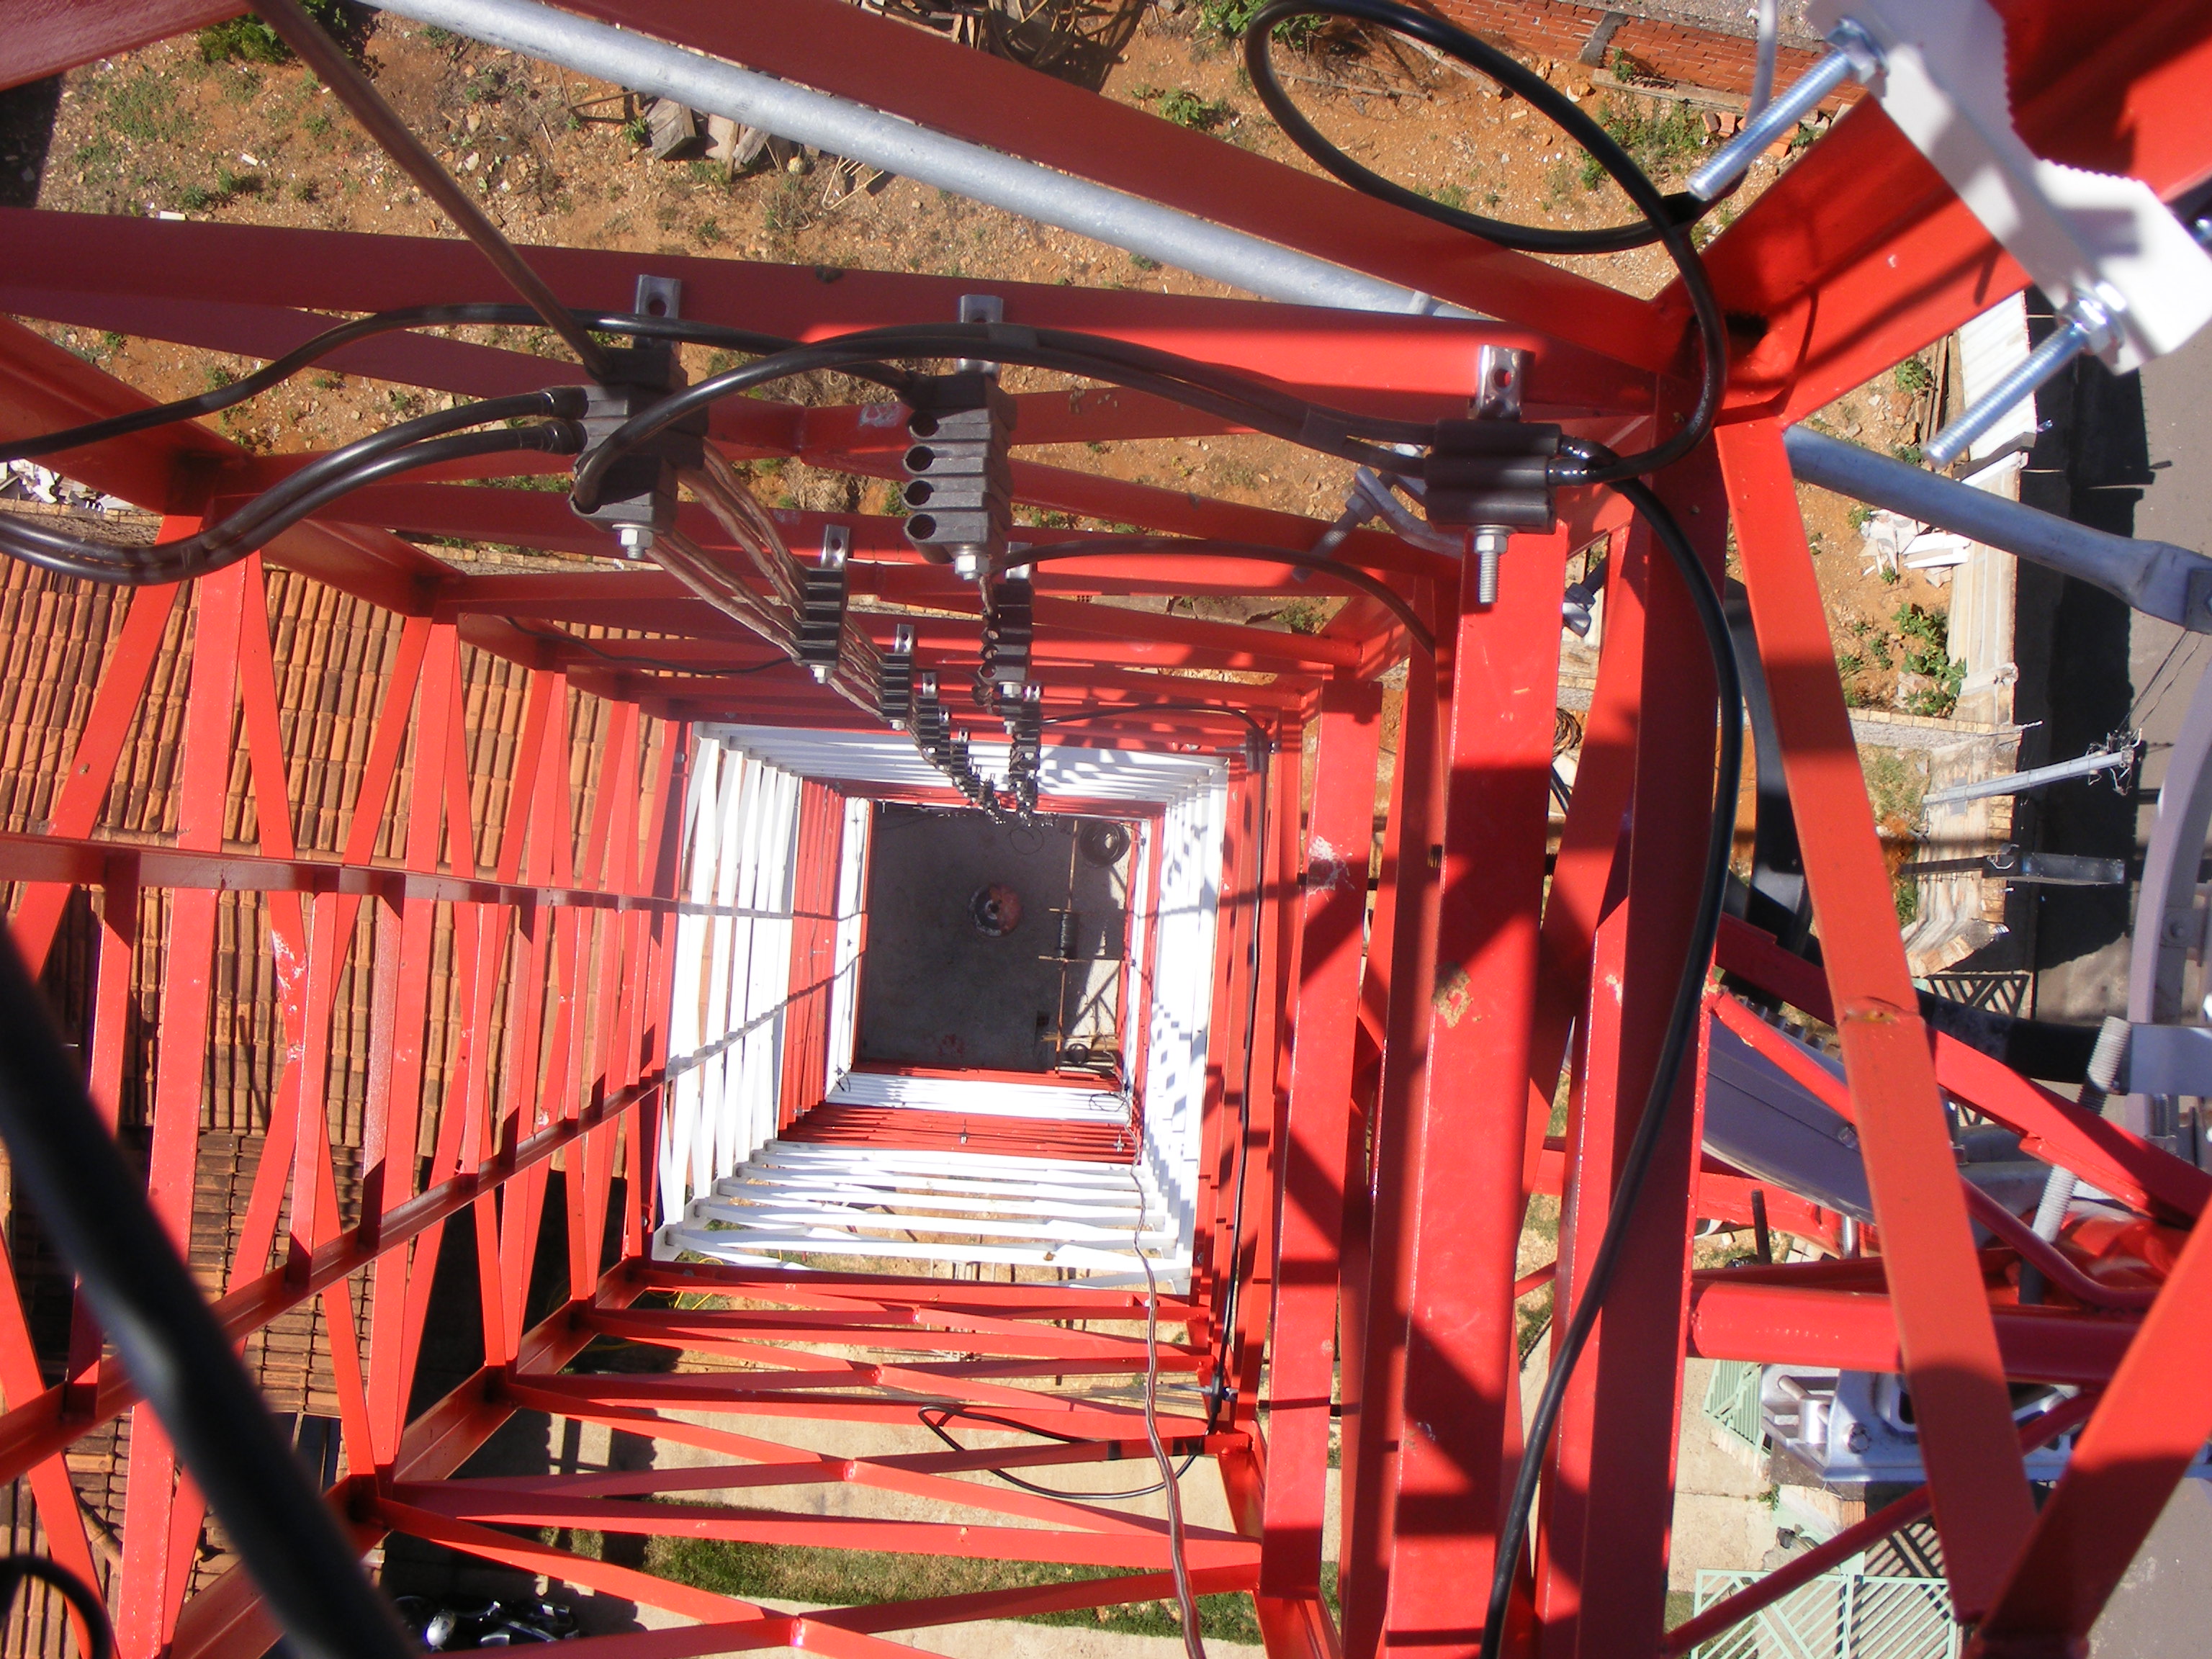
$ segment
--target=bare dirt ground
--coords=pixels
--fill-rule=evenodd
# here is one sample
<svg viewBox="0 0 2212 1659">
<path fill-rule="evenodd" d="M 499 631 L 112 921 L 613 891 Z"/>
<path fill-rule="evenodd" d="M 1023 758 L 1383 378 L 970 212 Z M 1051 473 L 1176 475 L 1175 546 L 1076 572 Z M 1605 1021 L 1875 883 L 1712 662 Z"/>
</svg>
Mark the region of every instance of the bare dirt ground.
<svg viewBox="0 0 2212 1659">
<path fill-rule="evenodd" d="M 364 60 L 385 93 L 517 241 L 1205 295 L 1231 292 L 1205 280 L 896 177 L 860 190 L 833 158 L 798 158 L 793 171 L 760 162 L 740 177 L 706 159 L 650 160 L 635 106 L 620 90 L 395 17 L 369 14 L 362 37 Z M 37 199 L 41 208 L 435 236 L 452 230 L 299 64 L 213 60 L 187 35 L 75 71 L 67 77 Z M 1527 101 L 1395 46 L 1325 35 L 1305 52 L 1279 51 L 1289 86 L 1325 132 L 1366 165 L 1452 206 L 1531 223 L 1584 228 L 1622 221 L 1626 199 Z M 1218 33 L 1214 9 L 1173 0 L 1145 12 L 1115 61 L 1102 63 L 1104 94 L 1310 171 L 1251 94 L 1239 45 Z M 1059 465 L 1332 519 L 1348 484 L 1348 466 L 1255 435 L 1032 450 Z M 1869 571 L 1850 504 L 1807 488 L 1800 494 L 1838 647 L 1856 701 L 1887 703 L 1915 644 L 1896 620 L 1908 605 L 1940 617 L 1945 592 L 1915 573 L 1891 581 Z M 313 372 L 219 418 L 228 435 L 253 449 L 323 448 L 427 405 L 410 389 Z M 1732 121 L 1725 112 L 1622 91 L 1578 64 L 1532 65 L 1605 122 L 1667 188 Z M 46 330 L 72 349 L 160 398 L 201 392 L 251 367 L 246 361 L 86 331 Z M 1881 450 L 1917 441 L 1920 399 L 1887 375 L 1822 412 L 1823 428 Z M 891 486 L 763 463 L 755 479 L 771 504 L 881 512 L 895 508 Z M 1559 262 L 1638 295 L 1656 293 L 1672 276 L 1663 252 L 1649 249 Z M 1789 163 L 1770 155 L 1714 222 L 1722 228 Z"/>
</svg>

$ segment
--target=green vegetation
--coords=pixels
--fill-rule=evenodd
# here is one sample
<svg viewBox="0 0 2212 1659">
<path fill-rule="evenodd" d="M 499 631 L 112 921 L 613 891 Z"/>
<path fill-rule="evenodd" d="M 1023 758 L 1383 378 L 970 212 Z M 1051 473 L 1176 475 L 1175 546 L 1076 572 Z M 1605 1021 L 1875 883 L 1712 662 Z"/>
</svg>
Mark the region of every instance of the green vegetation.
<svg viewBox="0 0 2212 1659">
<path fill-rule="evenodd" d="M 750 1599 L 768 1598 L 836 1606 L 866 1604 L 1103 1579 L 1120 1576 L 1113 1569 L 957 1557 L 869 1555 L 825 1548 L 662 1537 L 648 1544 L 647 1571 L 715 1593 Z M 1171 1601 L 1152 1601 L 1035 1615 L 1026 1622 L 1102 1629 L 1119 1634 L 1174 1637 L 1180 1632 Z M 1210 1640 L 1258 1644 L 1261 1638 L 1249 1597 L 1241 1593 L 1199 1597 L 1200 1632 Z"/>
<path fill-rule="evenodd" d="M 1893 372 L 1894 382 L 1900 391 L 1909 394 L 1917 394 L 1930 389 L 1934 384 L 1933 372 L 1923 359 L 1914 356 L 1898 363 Z"/>
<path fill-rule="evenodd" d="M 1862 768 L 1871 806 L 1878 820 L 1909 823 L 1918 820 L 1927 785 L 1922 769 L 1909 763 L 1899 750 L 1869 747 L 1861 750 Z"/>
<path fill-rule="evenodd" d="M 1129 256 L 1130 261 L 1139 270 L 1150 271 L 1160 269 L 1160 262 L 1143 254 L 1133 252 Z"/>
<path fill-rule="evenodd" d="M 1698 155 L 1704 148 L 1706 134 L 1702 115 L 1686 104 L 1662 105 L 1658 113 L 1647 113 L 1640 100 L 1635 104 L 1608 97 L 1595 113 L 1600 125 L 1647 173 L 1657 177 L 1674 170 L 1675 165 Z M 1595 156 L 1584 155 L 1579 177 L 1585 190 L 1596 191 L 1609 177 Z"/>
<path fill-rule="evenodd" d="M 294 54 L 269 25 L 251 14 L 220 21 L 199 31 L 195 43 L 203 62 L 213 64 L 234 60 L 270 64 L 289 62 Z M 303 0 L 306 10 L 328 33 L 341 41 L 348 41 L 355 31 L 354 19 L 343 0 Z"/>
<path fill-rule="evenodd" d="M 1265 0 L 1200 0 L 1199 16 L 1200 32 L 1224 40 L 1241 39 Z M 1326 21 L 1316 15 L 1285 19 L 1273 27 L 1273 39 L 1302 51 L 1310 46 L 1319 34 Z"/>
<path fill-rule="evenodd" d="M 1154 90 L 1147 101 L 1157 101 L 1157 112 L 1164 118 L 1192 131 L 1208 133 L 1232 119 L 1237 112 L 1226 101 L 1210 101 L 1186 88 L 1164 91 Z"/>
<path fill-rule="evenodd" d="M 1425 186 L 1418 187 L 1418 193 L 1449 209 L 1462 211 L 1466 210 L 1468 200 L 1466 190 L 1457 185 L 1445 185 L 1432 187 Z"/>
<path fill-rule="evenodd" d="M 1930 687 L 1911 694 L 1905 704 L 1908 713 L 1946 718 L 1955 710 L 1964 678 L 1965 664 L 1952 660 L 1948 651 L 1948 619 L 1942 615 L 1909 602 L 1893 612 L 1894 622 L 1903 640 L 1902 665 L 1906 671 L 1932 680 Z"/>
</svg>

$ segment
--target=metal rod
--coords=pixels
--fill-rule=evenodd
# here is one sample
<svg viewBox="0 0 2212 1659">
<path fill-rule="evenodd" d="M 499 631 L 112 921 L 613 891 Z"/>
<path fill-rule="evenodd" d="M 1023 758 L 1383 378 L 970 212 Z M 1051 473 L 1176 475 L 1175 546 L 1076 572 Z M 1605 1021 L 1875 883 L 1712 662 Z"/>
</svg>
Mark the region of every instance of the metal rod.
<svg viewBox="0 0 2212 1659">
<path fill-rule="evenodd" d="M 1848 78 L 1867 79 L 1879 70 L 1881 58 L 1873 41 L 1847 19 L 1829 36 L 1832 49 L 1792 86 L 1750 117 L 1741 131 L 1691 176 L 1687 189 L 1699 201 L 1713 201 L 1750 167 L 1753 160 L 1781 135 L 1794 127 Z"/>
<path fill-rule="evenodd" d="M 295 0 L 255 0 L 255 9 L 308 68 L 333 91 L 368 134 L 386 151 L 483 252 L 500 274 L 568 346 L 593 380 L 604 382 L 611 377 L 611 363 L 605 352 L 468 193 L 419 141 L 351 59 Z"/>
<path fill-rule="evenodd" d="M 1974 873 L 1996 877 L 2016 883 L 2063 886 L 2122 886 L 2127 883 L 2127 867 L 2124 860 L 2083 855 L 2026 852 L 2008 842 L 1992 854 L 1910 862 L 1899 866 L 1897 874 L 1906 878 Z"/>
<path fill-rule="evenodd" d="M 2124 599 L 2132 608 L 2195 631 L 2212 633 L 2212 560 L 2180 547 L 2100 532 L 1797 426 L 1789 428 L 1784 437 L 1791 470 L 1800 479 L 2007 551 L 2096 586 Z"/>
<path fill-rule="evenodd" d="M 2084 778 L 2131 765 L 2136 752 L 2132 745 L 2118 750 L 2090 752 L 2075 759 L 1930 792 L 1923 799 L 1923 806 L 1936 806 L 1994 796 L 2021 794 L 2051 783 L 2075 778 Z"/>
<path fill-rule="evenodd" d="M 1475 314 L 1424 295 L 1109 188 L 942 134 L 874 109 L 660 41 L 522 0 L 404 0 L 386 10 L 767 131 L 1121 248 L 1279 301 L 1366 311 L 1469 318 Z"/>
<path fill-rule="evenodd" d="M 1984 396 L 1929 441 L 1922 452 L 1928 466 L 1938 470 L 1948 467 L 2010 410 L 2033 394 L 2094 343 L 2089 330 L 2068 319 Z"/>
</svg>

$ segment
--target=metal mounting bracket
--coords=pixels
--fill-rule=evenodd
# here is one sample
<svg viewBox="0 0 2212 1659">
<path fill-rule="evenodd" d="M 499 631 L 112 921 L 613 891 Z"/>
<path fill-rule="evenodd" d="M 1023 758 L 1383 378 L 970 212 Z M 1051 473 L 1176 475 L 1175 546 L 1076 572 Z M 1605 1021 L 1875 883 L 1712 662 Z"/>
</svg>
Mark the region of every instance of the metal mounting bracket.
<svg viewBox="0 0 2212 1659">
<path fill-rule="evenodd" d="M 1871 88 L 1888 117 L 1940 173 L 1976 217 L 2059 307 L 2100 307 L 2110 325 L 2088 343 L 2112 369 L 2124 373 L 2180 347 L 2212 316 L 2212 259 L 2153 191 L 2139 179 L 2069 167 L 2035 155 L 2014 127 L 2007 83 L 2004 25 L 1987 0 L 1810 0 L 1807 22 L 1824 34 L 1848 20 L 1876 41 L 1884 63 Z"/>
</svg>

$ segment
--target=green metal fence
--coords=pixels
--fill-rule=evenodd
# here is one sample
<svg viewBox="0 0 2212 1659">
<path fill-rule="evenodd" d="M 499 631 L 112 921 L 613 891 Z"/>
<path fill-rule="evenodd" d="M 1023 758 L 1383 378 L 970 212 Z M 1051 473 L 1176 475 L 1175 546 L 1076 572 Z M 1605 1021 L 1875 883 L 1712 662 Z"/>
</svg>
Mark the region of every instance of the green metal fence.
<svg viewBox="0 0 2212 1659">
<path fill-rule="evenodd" d="M 1949 1614 L 1948 1591 L 1941 1578 L 1875 1577 L 1856 1571 L 1838 1571 L 1818 1577 L 1695 1650 L 1691 1659 L 1959 1659 L 1962 1633 Z M 1760 1573 L 1701 1569 L 1696 1580 L 1696 1607 L 1700 1612 L 1759 1579 Z"/>
<path fill-rule="evenodd" d="M 1714 1364 L 1703 1406 L 1706 1416 L 1755 1454 L 1764 1452 L 1760 1386 L 1764 1366 L 1750 1362 L 1723 1361 Z"/>
</svg>

